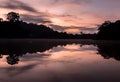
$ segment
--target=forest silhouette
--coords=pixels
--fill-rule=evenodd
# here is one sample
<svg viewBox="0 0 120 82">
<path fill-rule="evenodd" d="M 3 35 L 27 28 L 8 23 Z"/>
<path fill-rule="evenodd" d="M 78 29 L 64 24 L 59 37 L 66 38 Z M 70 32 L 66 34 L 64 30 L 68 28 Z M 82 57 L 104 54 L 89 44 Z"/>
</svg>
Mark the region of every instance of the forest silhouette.
<svg viewBox="0 0 120 82">
<path fill-rule="evenodd" d="M 4 22 L 2 18 L 0 18 L 0 38 L 10 38 L 8 39 L 15 38 L 13 39 L 20 38 L 37 38 L 42 39 L 40 38 L 55 39 L 88 39 L 105 40 L 120 40 L 120 20 L 114 21 L 116 22 L 106 21 L 102 24 L 97 27 L 98 28 L 98 32 L 93 34 L 86 34 L 82 32 L 78 34 L 68 34 L 65 32 L 59 32 L 52 29 L 47 26 L 46 26 L 42 24 L 40 25 L 32 23 L 28 23 L 21 20 L 20 17 L 19 13 L 13 12 L 9 12 L 6 17 L 7 17 L 7 20 L 5 21 Z"/>
<path fill-rule="evenodd" d="M 85 33 L 79 34 L 68 34 L 65 32 L 59 32 L 52 29 L 42 24 L 40 25 L 32 23 L 29 23 L 21 21 L 19 13 L 13 12 L 9 12 L 7 15 L 7 20 L 5 21 L 4 22 L 2 18 L 0 18 L 0 38 L 11 38 L 9 39 L 14 38 L 14 39 L 19 38 L 43 38 L 54 39 L 52 38 L 57 39 L 70 39 L 68 38 L 73 39 L 91 39 L 95 38 L 96 35 L 94 34 L 83 34 Z"/>
<path fill-rule="evenodd" d="M 119 37 L 120 33 L 120 20 L 118 20 L 114 22 L 109 21 L 105 21 L 104 23 L 99 26 L 97 35 L 97 39 L 102 40 L 120 40 L 120 35 Z"/>
</svg>

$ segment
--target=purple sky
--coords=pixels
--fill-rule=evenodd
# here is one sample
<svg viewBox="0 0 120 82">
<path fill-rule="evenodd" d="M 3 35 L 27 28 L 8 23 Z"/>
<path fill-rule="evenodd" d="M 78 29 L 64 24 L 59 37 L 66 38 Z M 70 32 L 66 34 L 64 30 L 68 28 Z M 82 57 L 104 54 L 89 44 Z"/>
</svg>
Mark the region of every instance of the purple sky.
<svg viewBox="0 0 120 82">
<path fill-rule="evenodd" d="M 40 23 L 45 24 L 51 26 L 54 30 L 63 31 L 70 33 L 80 33 L 81 31 L 83 32 L 92 33 L 96 32 L 97 26 L 98 25 L 102 23 L 106 20 L 114 21 L 119 19 L 120 15 L 120 0 L 0 0 L 0 16 L 5 19 L 5 16 L 8 12 L 13 11 L 20 13 L 21 17 L 21 19 L 28 22 L 32 22 L 42 24 Z"/>
</svg>

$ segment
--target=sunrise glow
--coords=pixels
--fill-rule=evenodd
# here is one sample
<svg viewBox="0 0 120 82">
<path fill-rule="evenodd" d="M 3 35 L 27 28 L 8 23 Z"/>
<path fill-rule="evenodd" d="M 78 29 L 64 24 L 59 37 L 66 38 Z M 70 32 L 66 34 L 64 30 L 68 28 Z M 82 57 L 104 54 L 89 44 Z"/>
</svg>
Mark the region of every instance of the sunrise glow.
<svg viewBox="0 0 120 82">
<path fill-rule="evenodd" d="M 70 26 L 70 29 L 66 29 L 62 30 L 65 32 L 72 33 L 78 33 L 82 31 L 85 32 L 84 29 L 79 29 L 82 27 L 89 28 L 93 29 L 94 27 L 94 30 L 87 30 L 87 33 L 96 32 L 97 26 L 104 22 L 106 20 L 115 21 L 113 20 L 118 20 L 118 19 L 120 16 L 118 13 L 120 12 L 119 7 L 120 7 L 119 3 L 120 1 L 116 0 L 115 1 L 111 0 L 0 0 L 0 8 L 0 17 L 4 19 L 4 20 L 6 19 L 5 14 L 6 14 L 11 11 L 14 11 L 20 13 L 21 17 L 21 19 L 27 22 L 32 22 L 40 24 L 42 24 L 44 20 L 47 21 L 51 21 L 48 23 L 49 22 L 44 22 L 44 24 L 51 25 L 55 27 L 52 27 L 57 29 L 58 28 L 54 26 L 56 25 L 61 26 L 61 28 L 67 27 L 69 28 Z M 73 29 L 74 27 L 79 27 L 77 28 Z M 71 28 L 72 26 L 72 30 Z M 59 29 L 58 30 L 59 32 Z"/>
</svg>

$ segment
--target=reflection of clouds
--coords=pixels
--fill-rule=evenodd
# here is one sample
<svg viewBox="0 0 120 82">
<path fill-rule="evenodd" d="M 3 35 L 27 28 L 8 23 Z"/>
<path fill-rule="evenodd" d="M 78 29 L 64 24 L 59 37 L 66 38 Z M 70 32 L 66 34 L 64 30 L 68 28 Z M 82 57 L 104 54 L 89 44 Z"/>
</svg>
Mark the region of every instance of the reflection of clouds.
<svg viewBox="0 0 120 82">
<path fill-rule="evenodd" d="M 24 73 L 32 69 L 38 65 L 39 64 L 35 63 L 33 64 L 29 64 L 24 66 L 18 67 L 14 67 L 2 68 L 4 69 L 6 74 L 8 74 L 8 76 L 12 78 L 12 77 L 16 77 L 16 76 Z"/>
<path fill-rule="evenodd" d="M 28 53 L 24 55 L 22 59 L 25 60 L 34 60 L 40 58 L 38 59 L 44 58 L 50 56 L 50 54 L 42 54 L 39 52 L 35 52 L 37 53 Z"/>
<path fill-rule="evenodd" d="M 70 44 L 65 46 L 61 46 L 55 47 L 47 51 L 43 52 L 44 54 L 48 54 L 48 53 L 52 55 L 48 56 L 48 60 L 56 62 L 67 63 L 74 63 L 75 61 L 78 62 L 82 59 L 85 59 L 83 58 L 91 55 L 89 54 L 95 54 L 96 52 L 95 53 L 96 47 L 89 45 L 80 47 L 80 45 L 78 44 L 74 44 L 70 45 Z"/>
<path fill-rule="evenodd" d="M 72 62 L 72 63 L 78 62 L 78 63 L 81 62 L 81 60 L 87 61 L 86 62 L 90 60 L 95 59 L 95 57 L 91 55 L 97 53 L 93 51 L 85 51 L 85 52 L 82 52 L 82 51 L 75 51 L 74 53 L 73 51 L 67 51 L 67 50 L 64 51 L 64 50 L 58 52 L 53 52 L 53 53 L 51 53 L 52 55 L 49 57 L 51 61 L 55 61 L 58 62 L 59 61 L 59 62 L 62 61 L 62 62 Z M 85 57 L 87 60 L 85 60 Z M 91 57 L 90 56 L 91 56 Z M 89 57 L 90 57 L 90 58 Z"/>
<path fill-rule="evenodd" d="M 66 49 L 73 50 L 80 49 L 80 45 L 76 45 L 75 44 L 71 45 L 67 45 L 63 47 Z"/>
<path fill-rule="evenodd" d="M 21 62 L 18 64 L 14 66 L 4 65 L 4 67 L 1 67 L 0 65 L 0 80 L 3 82 L 9 82 L 7 81 L 14 82 L 28 82 L 26 81 L 33 82 L 60 82 L 58 81 L 67 82 L 65 81 L 72 82 L 88 82 L 90 81 L 95 82 L 110 82 L 110 81 L 115 79 L 119 81 L 120 81 L 119 77 L 120 75 L 119 69 L 120 67 L 119 62 L 112 60 L 105 60 L 100 56 L 96 54 L 96 47 L 95 47 L 91 45 L 87 45 L 80 47 L 79 43 L 78 45 L 73 44 L 71 45 L 61 46 L 55 47 L 49 50 L 44 52 L 28 53 L 27 53 L 20 58 Z M 100 81 L 98 81 L 98 79 L 102 79 Z M 111 77 L 108 79 L 106 78 Z M 3 61 L 0 62 L 3 63 Z M 103 79 L 101 78 L 105 78 Z M 72 48 L 69 48 L 70 47 Z"/>
<path fill-rule="evenodd" d="M 82 46 L 79 44 L 69 44 L 65 46 L 61 46 L 55 47 L 47 51 L 45 51 L 46 53 L 55 52 L 64 51 L 62 50 L 67 51 L 88 51 L 92 50 L 96 51 L 97 49 L 98 48 L 92 45 L 82 45 Z"/>
<path fill-rule="evenodd" d="M 45 63 L 44 59 L 51 61 L 54 61 L 52 60 L 48 60 L 50 59 L 48 58 L 53 58 L 56 62 L 57 58 L 60 63 L 60 61 L 63 62 L 72 62 L 70 61 L 75 62 L 73 61 L 81 59 L 81 56 L 79 59 L 79 55 L 84 55 L 82 54 L 90 53 L 88 54 L 92 53 L 91 51 L 92 51 L 94 52 L 96 49 L 94 46 L 88 45 L 80 47 L 80 44 L 71 44 L 71 45 L 69 44 L 65 46 L 60 46 L 54 47 L 51 49 L 44 52 L 39 52 L 39 51 L 35 53 L 29 53 L 23 54 L 23 57 L 20 57 L 20 63 L 19 65 L 23 66 L 21 65 L 26 65 L 28 63 L 34 63 L 38 61 L 36 60 L 38 60 L 43 63 L 44 61 Z M 5 62 L 7 61 L 5 61 L 3 66 L 5 66 Z M 3 57 L 4 59 L 6 58 L 4 57 Z M 83 53 L 84 52 L 86 53 Z"/>
<path fill-rule="evenodd" d="M 91 50 L 96 51 L 97 49 L 98 48 L 92 45 L 83 45 L 81 49 L 82 50 L 86 51 L 87 50 Z"/>
</svg>

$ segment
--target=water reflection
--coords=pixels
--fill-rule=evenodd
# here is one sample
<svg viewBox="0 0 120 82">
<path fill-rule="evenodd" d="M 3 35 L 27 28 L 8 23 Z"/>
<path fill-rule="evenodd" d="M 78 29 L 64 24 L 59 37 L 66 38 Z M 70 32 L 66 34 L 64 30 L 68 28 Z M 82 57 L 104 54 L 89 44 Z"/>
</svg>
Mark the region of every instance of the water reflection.
<svg viewBox="0 0 120 82">
<path fill-rule="evenodd" d="M 101 43 L 101 42 L 92 41 L 68 40 L 31 40 L 11 40 L 9 41 L 0 41 L 0 62 L 1 60 L 0 67 L 0 81 L 3 82 L 27 82 L 25 81 L 34 82 L 90 82 L 120 82 L 120 77 L 119 79 L 120 73 L 120 62 L 117 60 L 120 60 L 119 52 L 120 46 L 119 48 L 120 43 L 106 42 Z"/>
<path fill-rule="evenodd" d="M 99 49 L 97 49 L 99 54 L 105 58 L 106 59 L 114 58 L 115 59 L 119 61 L 120 61 L 120 45 L 119 44 L 115 44 L 111 43 L 113 44 L 97 44 L 97 48 Z"/>
<path fill-rule="evenodd" d="M 28 53 L 32 54 L 34 53 L 38 54 L 42 52 L 44 52 L 48 50 L 53 49 L 50 51 L 58 52 L 60 50 L 73 50 L 71 51 L 79 50 L 80 47 L 83 50 L 81 51 L 86 50 L 91 50 L 92 52 L 93 48 L 89 47 L 90 46 L 89 45 L 93 45 L 93 47 L 97 47 L 96 49 L 100 55 L 104 57 L 106 59 L 113 58 L 117 60 L 120 60 L 120 54 L 119 56 L 120 52 L 119 53 L 120 49 L 120 44 L 118 43 L 102 43 L 90 41 L 87 42 L 83 41 L 85 40 L 81 41 L 76 40 L 78 41 L 71 40 L 73 41 L 67 40 L 58 40 L 60 41 L 54 40 L 48 40 L 50 41 L 46 40 L 11 40 L 9 41 L 1 41 L 0 44 L 0 55 L 1 53 L 0 58 L 4 57 L 2 56 L 5 55 L 9 55 L 5 58 L 7 59 L 7 63 L 12 65 L 17 64 L 18 64 L 19 60 L 19 57 L 23 57 L 22 56 L 27 54 Z M 82 47 L 86 45 L 88 45 L 89 46 L 85 48 L 86 47 Z M 73 45 L 66 45 L 68 44 L 75 44 Z M 46 56 L 46 54 L 44 55 L 42 54 L 41 56 Z M 48 55 L 50 53 L 49 51 Z M 63 46 L 65 47 L 60 47 Z"/>
<path fill-rule="evenodd" d="M 12 55 L 8 55 L 7 59 L 7 63 L 12 65 L 17 64 L 18 64 L 19 58 L 20 57 L 15 54 Z"/>
</svg>

